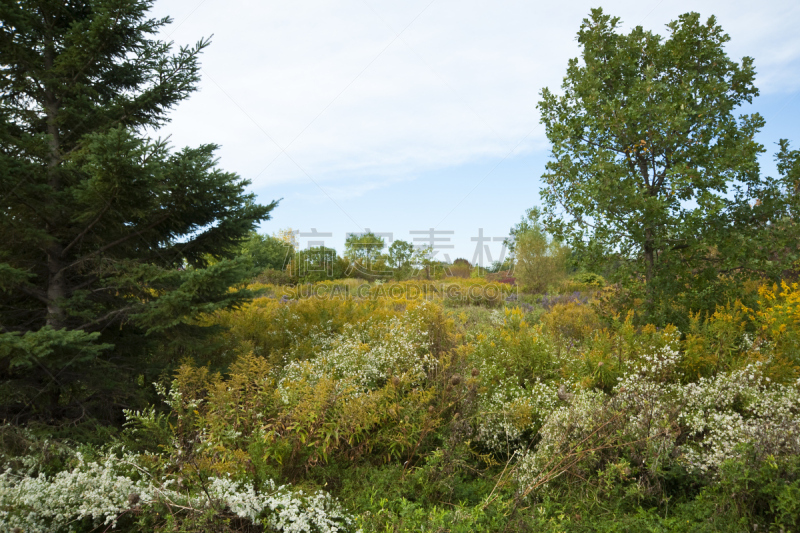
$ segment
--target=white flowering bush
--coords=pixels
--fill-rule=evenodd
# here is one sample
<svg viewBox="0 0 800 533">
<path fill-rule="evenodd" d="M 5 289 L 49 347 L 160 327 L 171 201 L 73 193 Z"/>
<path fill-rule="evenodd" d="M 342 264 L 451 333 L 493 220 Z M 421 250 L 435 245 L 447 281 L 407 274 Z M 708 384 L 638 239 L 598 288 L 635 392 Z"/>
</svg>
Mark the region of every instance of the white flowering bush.
<svg viewBox="0 0 800 533">
<path fill-rule="evenodd" d="M 547 379 L 554 373 L 556 360 L 551 354 L 552 347 L 538 326 L 531 326 L 519 308 L 491 312 L 491 320 L 495 327 L 484 334 L 477 335 L 472 362 L 479 371 L 481 386 L 479 395 L 476 440 L 493 452 L 509 455 L 516 450 L 527 446 L 529 438 L 535 435 L 544 419 L 557 404 L 557 392 L 555 383 Z"/>
<path fill-rule="evenodd" d="M 599 319 L 591 301 L 547 311 L 543 320 L 520 305 L 499 310 L 459 307 L 451 311 L 440 303 L 384 296 L 335 300 L 274 297 L 225 315 L 232 321 L 223 365 L 183 362 L 169 387 L 156 385 L 164 404 L 125 412 L 128 420 L 119 436 L 128 452 L 86 451 L 87 460 L 74 456 L 74 442 L 57 449 L 36 428 L 0 437 L 0 531 L 78 531 L 237 532 L 440 531 L 673 530 L 734 530 L 742 524 L 791 531 L 800 529 L 800 370 L 794 366 L 793 316 L 775 304 L 759 324 L 744 324 L 757 311 L 720 309 L 713 317 L 694 315 L 682 334 L 674 327 L 636 324 L 633 316 Z"/>
<path fill-rule="evenodd" d="M 147 484 L 118 473 L 115 458 L 108 457 L 104 462 L 84 462 L 79 454 L 79 465 L 70 471 L 63 471 L 49 478 L 42 473 L 37 476 L 15 475 L 10 469 L 0 474 L 0 531 L 13 531 L 17 528 L 22 531 L 42 533 L 62 531 L 72 522 L 90 518 L 93 522 L 105 525 L 114 524 L 119 516 L 130 507 L 128 496 L 144 492 Z"/>
<path fill-rule="evenodd" d="M 569 405 L 561 406 L 554 410 L 546 419 L 539 432 L 540 439 L 534 450 L 522 454 L 516 472 L 516 477 L 522 492 L 527 493 L 534 489 L 544 485 L 557 478 L 575 466 L 582 459 L 593 459 L 597 458 L 591 446 L 597 443 L 589 438 L 596 433 L 598 428 L 609 422 L 605 408 L 605 396 L 601 391 L 583 390 L 573 394 Z M 587 448 L 591 451 L 586 457 L 579 455 Z M 591 460 L 589 465 L 581 464 L 576 466 L 584 468 L 595 463 Z"/>
<path fill-rule="evenodd" d="M 435 359 L 426 350 L 426 331 L 422 330 L 416 322 L 407 318 L 394 317 L 385 322 L 371 321 L 364 325 L 347 325 L 343 332 L 324 343 L 319 343 L 320 349 L 313 359 L 302 361 L 291 361 L 284 369 L 278 388 L 282 401 L 287 405 L 291 400 L 292 384 L 301 381 L 312 384 L 323 378 L 332 378 L 338 381 L 340 389 L 353 389 L 357 391 L 368 391 L 382 386 L 391 375 L 402 377 L 406 382 L 420 382 L 435 363 Z"/>
<path fill-rule="evenodd" d="M 526 446 L 527 442 L 522 437 L 527 432 L 535 433 L 558 402 L 556 389 L 553 384 L 535 380 L 523 387 L 514 378 L 505 378 L 481 396 L 479 407 L 480 416 L 478 421 L 477 440 L 492 451 L 510 453 Z"/>
<path fill-rule="evenodd" d="M 685 426 L 690 438 L 681 448 L 681 458 L 687 467 L 704 472 L 717 470 L 724 461 L 738 456 L 737 448 L 743 444 L 751 445 L 759 457 L 795 455 L 800 454 L 800 382 L 793 385 L 772 384 L 763 374 L 761 363 L 756 362 L 740 370 L 697 381 L 681 387 L 679 393 L 683 408 L 678 420 Z"/>
<path fill-rule="evenodd" d="M 725 461 L 739 458 L 742 447 L 753 450 L 760 459 L 800 454 L 800 389 L 797 385 L 776 385 L 763 375 L 761 363 L 753 363 L 742 369 L 686 383 L 679 369 L 681 354 L 667 343 L 640 356 L 628 367 L 610 394 L 595 390 L 581 389 L 567 395 L 565 404 L 553 410 L 543 423 L 535 449 L 522 455 L 516 475 L 523 493 L 529 493 L 565 475 L 574 475 L 585 479 L 595 471 L 624 458 L 637 465 L 640 483 L 645 477 L 652 481 L 666 463 L 675 462 L 690 470 L 715 476 Z"/>
<path fill-rule="evenodd" d="M 292 492 L 285 486 L 276 487 L 274 481 L 268 480 L 260 492 L 251 486 L 225 478 L 214 478 L 207 488 L 207 499 L 221 508 L 227 508 L 232 514 L 256 524 L 267 526 L 273 530 L 288 533 L 334 533 L 352 531 L 354 522 L 351 517 L 344 513 L 330 495 L 321 491 L 311 495 L 305 495 L 302 491 Z M 193 508 L 199 508 L 207 502 L 201 498 L 189 502 Z"/>
<path fill-rule="evenodd" d="M 88 518 L 93 525 L 114 526 L 124 514 L 138 515 L 167 510 L 170 514 L 191 523 L 200 519 L 212 522 L 216 519 L 225 520 L 236 517 L 252 525 L 266 526 L 271 531 L 290 533 L 334 533 L 354 531 L 354 523 L 331 496 L 321 491 L 311 495 L 298 491 L 291 491 L 287 485 L 279 486 L 269 479 L 258 491 L 250 484 L 228 478 L 210 478 L 203 487 L 195 487 L 191 490 L 172 488 L 176 483 L 175 478 L 159 481 L 150 476 L 137 462 L 136 456 L 126 455 L 122 459 L 112 456 L 98 462 L 87 462 L 78 454 L 78 465 L 71 470 L 60 472 L 53 477 L 18 475 L 8 469 L 0 475 L 0 530 L 33 533 L 51 533 L 68 530 L 72 524 Z"/>
</svg>

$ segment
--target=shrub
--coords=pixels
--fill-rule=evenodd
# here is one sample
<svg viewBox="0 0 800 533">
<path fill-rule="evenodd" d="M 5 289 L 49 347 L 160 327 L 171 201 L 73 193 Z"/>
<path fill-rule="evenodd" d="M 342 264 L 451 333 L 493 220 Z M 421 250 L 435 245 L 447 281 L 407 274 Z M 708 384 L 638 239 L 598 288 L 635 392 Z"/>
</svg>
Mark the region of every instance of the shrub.
<svg viewBox="0 0 800 533">
<path fill-rule="evenodd" d="M 601 327 L 599 320 L 593 309 L 589 306 L 578 301 L 571 301 L 566 303 L 556 303 L 550 310 L 541 317 L 542 322 L 550 334 L 565 341 L 580 342 L 587 338 L 591 333 Z"/>
<path fill-rule="evenodd" d="M 595 480 L 608 465 L 624 462 L 630 466 L 630 476 L 638 479 L 638 486 L 659 490 L 661 469 L 674 465 L 717 479 L 727 461 L 743 458 L 742 443 L 750 450 L 751 460 L 761 464 L 780 458 L 797 457 L 800 453 L 800 387 L 775 384 L 763 376 L 760 364 L 752 364 L 740 370 L 685 384 L 668 376 L 677 372 L 680 354 L 675 350 L 661 351 L 633 363 L 610 395 L 596 390 L 579 390 L 561 395 L 566 404 L 553 411 L 540 430 L 540 440 L 533 451 L 522 456 L 516 476 L 524 495 L 546 489 L 551 483 L 569 483 L 570 479 Z"/>
<path fill-rule="evenodd" d="M 284 270 L 278 270 L 270 268 L 264 270 L 254 278 L 253 282 L 257 284 L 284 285 L 291 285 L 296 283 L 296 279 L 292 277 L 289 273 Z"/>
<path fill-rule="evenodd" d="M 599 288 L 605 286 L 606 282 L 604 278 L 601 275 L 589 272 L 583 272 L 573 275 L 572 278 L 573 280 L 578 283 Z"/>
<path fill-rule="evenodd" d="M 524 286 L 526 291 L 533 292 L 543 292 L 566 277 L 567 265 L 570 252 L 569 248 L 554 240 L 538 229 L 533 228 L 516 236 L 515 265 L 515 275 L 519 283 Z"/>
<path fill-rule="evenodd" d="M 758 336 L 755 340 L 757 346 L 765 344 L 764 348 L 772 355 L 774 364 L 780 367 L 781 380 L 793 381 L 800 377 L 800 284 L 783 282 L 779 285 L 763 286 L 759 289 L 758 310 L 749 310 L 756 325 Z"/>
<path fill-rule="evenodd" d="M 797 456 L 764 458 L 751 444 L 743 444 L 739 448 L 735 457 L 724 461 L 720 466 L 718 482 L 704 488 L 703 492 L 698 499 L 699 503 L 710 510 L 709 514 L 730 517 L 741 523 L 747 523 L 753 530 L 760 529 L 776 531 L 797 531 L 800 527 L 800 460 Z"/>
<path fill-rule="evenodd" d="M 554 306 L 558 304 L 577 303 L 584 304 L 588 303 L 588 298 L 580 293 L 579 291 L 572 291 L 574 292 L 563 294 L 552 294 L 554 295 L 546 294 L 539 299 L 539 304 L 546 310 L 551 310 Z"/>
<path fill-rule="evenodd" d="M 159 478 L 140 465 L 137 456 L 126 455 L 121 458 L 110 456 L 101 462 L 86 462 L 79 454 L 75 468 L 61 472 L 52 477 L 15 476 L 9 471 L 0 474 L 0 525 L 4 531 L 23 531 L 35 533 L 73 532 L 76 524 L 85 524 L 87 532 L 103 526 L 115 527 L 120 519 L 130 523 L 132 515 L 138 515 L 138 521 L 148 524 L 151 531 L 173 531 L 200 530 L 233 531 L 249 525 L 266 527 L 273 531 L 289 532 L 326 533 L 354 531 L 354 522 L 329 495 L 322 492 L 308 495 L 268 481 L 258 488 L 226 478 L 213 477 L 180 486 L 181 480 Z"/>
<path fill-rule="evenodd" d="M 738 301 L 736 304 L 720 307 L 706 320 L 702 320 L 699 312 L 691 315 L 684 345 L 685 355 L 683 364 L 685 372 L 692 377 L 708 377 L 719 371 L 731 370 L 738 361 L 744 360 L 741 354 L 749 348 L 747 340 L 753 337 L 746 332 L 747 319 L 741 305 Z"/>
<path fill-rule="evenodd" d="M 210 365 L 186 359 L 169 387 L 157 386 L 167 406 L 127 412 L 128 420 L 119 440 L 132 452 L 87 449 L 82 463 L 64 450 L 37 439 L 32 431 L 0 434 L 9 471 L 0 484 L 0 527 L 56 528 L 66 519 L 74 530 L 90 530 L 104 524 L 125 531 L 245 531 L 279 527 L 279 513 L 312 514 L 324 522 L 296 522 L 304 530 L 353 529 L 341 508 L 319 490 L 344 498 L 355 522 L 368 530 L 440 529 L 457 531 L 509 529 L 514 531 L 735 529 L 742 524 L 795 528 L 796 458 L 800 456 L 800 387 L 793 362 L 794 286 L 766 287 L 751 308 L 735 301 L 708 315 L 692 314 L 687 330 L 638 323 L 634 308 L 601 317 L 603 288 L 593 299 L 583 292 L 533 297 L 496 284 L 489 300 L 461 298 L 494 285 L 482 279 L 369 284 L 349 278 L 298 286 L 254 285 L 265 295 L 240 309 L 204 318 L 211 324 L 226 326 Z M 71 491 L 80 480 L 80 490 L 116 486 L 140 498 L 133 505 L 124 494 L 68 500 L 47 491 Z M 58 518 L 49 506 L 57 502 L 69 516 Z"/>
</svg>

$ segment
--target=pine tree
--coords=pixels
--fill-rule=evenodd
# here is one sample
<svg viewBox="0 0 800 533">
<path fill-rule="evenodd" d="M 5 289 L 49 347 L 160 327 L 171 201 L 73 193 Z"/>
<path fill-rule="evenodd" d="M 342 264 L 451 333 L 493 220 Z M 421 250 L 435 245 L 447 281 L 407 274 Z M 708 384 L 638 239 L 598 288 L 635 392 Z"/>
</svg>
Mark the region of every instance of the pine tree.
<svg viewBox="0 0 800 533">
<path fill-rule="evenodd" d="M 180 342 L 182 332 L 200 339 L 196 316 L 238 304 L 250 295 L 245 289 L 232 290 L 249 271 L 243 258 L 233 259 L 243 239 L 277 204 L 259 205 L 245 189 L 249 182 L 218 168 L 214 144 L 174 151 L 165 140 L 149 138 L 168 121 L 168 112 L 196 89 L 199 78 L 199 54 L 210 43 L 206 40 L 177 50 L 154 36 L 171 20 L 147 17 L 153 0 L 23 0 L 0 4 L 0 200 L 2 204 L 0 256 L 0 418 L 25 418 L 35 414 L 45 418 L 77 417 L 99 412 L 91 406 L 104 405 L 106 419 L 117 413 L 116 405 L 129 405 L 131 384 L 137 375 L 142 380 L 144 360 L 162 364 L 151 356 L 154 343 Z"/>
</svg>

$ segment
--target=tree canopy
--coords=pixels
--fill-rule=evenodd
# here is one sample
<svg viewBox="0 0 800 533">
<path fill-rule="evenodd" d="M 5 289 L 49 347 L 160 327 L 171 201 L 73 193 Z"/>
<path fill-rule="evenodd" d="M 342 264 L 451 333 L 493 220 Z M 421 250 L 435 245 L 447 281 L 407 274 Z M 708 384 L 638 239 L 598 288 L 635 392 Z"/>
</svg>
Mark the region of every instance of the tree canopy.
<svg viewBox="0 0 800 533">
<path fill-rule="evenodd" d="M 345 250 L 344 257 L 353 261 L 361 261 L 366 264 L 376 261 L 380 256 L 382 251 L 385 246 L 385 242 L 383 238 L 376 235 L 372 232 L 367 232 L 362 234 L 351 233 L 347 237 L 345 243 Z"/>
<path fill-rule="evenodd" d="M 168 111 L 195 91 L 199 76 L 199 55 L 209 41 L 174 50 L 172 44 L 153 37 L 171 20 L 147 18 L 152 1 L 106 0 L 75 1 L 25 0 L 0 5 L 0 195 L 3 201 L 0 254 L 4 296 L 0 305 L 0 372 L 3 376 L 5 416 L 40 411 L 45 416 L 65 416 L 84 411 L 89 403 L 113 404 L 116 400 L 98 396 L 99 378 L 112 396 L 124 389 L 118 383 L 131 380 L 132 352 L 145 353 L 144 344 L 168 338 L 177 343 L 180 331 L 198 332 L 194 317 L 242 302 L 250 293 L 231 289 L 249 272 L 245 260 L 232 260 L 244 238 L 277 204 L 259 205 L 246 189 L 249 182 L 218 168 L 213 144 L 173 150 L 166 141 L 147 136 L 169 120 Z M 106 349 L 116 344 L 113 358 Z"/>
<path fill-rule="evenodd" d="M 359 276 L 376 277 L 387 273 L 384 263 L 384 258 L 382 251 L 385 246 L 385 240 L 371 232 L 361 233 L 363 234 L 352 233 L 347 236 L 345 243 L 345 247 L 344 258 L 348 260 L 350 264 L 347 270 L 348 274 L 355 274 Z"/>
<path fill-rule="evenodd" d="M 260 272 L 266 269 L 283 270 L 287 265 L 291 259 L 294 249 L 291 244 L 273 236 L 259 234 L 253 230 L 247 240 L 242 245 L 241 253 L 251 261 L 255 271 Z"/>
<path fill-rule="evenodd" d="M 538 292 L 547 292 L 550 287 L 566 277 L 571 250 L 557 239 L 547 233 L 541 220 L 541 211 L 537 208 L 528 209 L 526 217 L 512 229 L 510 239 L 514 256 L 514 273 L 519 283 L 527 290 Z"/>
<path fill-rule="evenodd" d="M 687 13 L 667 25 L 667 39 L 637 26 L 628 35 L 620 32 L 620 20 L 594 8 L 577 33 L 582 57 L 570 60 L 560 95 L 544 88 L 539 107 L 551 148 L 542 194 L 548 216 L 548 229 L 567 241 L 590 263 L 616 262 L 621 276 L 630 280 L 642 275 L 652 304 L 653 290 L 665 282 L 677 290 L 691 278 L 707 282 L 721 271 L 719 249 L 743 238 L 756 199 L 760 196 L 786 199 L 776 181 L 761 177 L 757 157 L 765 148 L 754 139 L 765 121 L 757 114 L 735 116 L 735 110 L 758 95 L 753 58 L 746 57 L 737 63 L 729 58 L 724 48 L 729 39 L 713 16 L 703 22 L 697 13 Z M 762 209 L 758 215 L 763 223 L 770 223 L 771 214 Z"/>
</svg>

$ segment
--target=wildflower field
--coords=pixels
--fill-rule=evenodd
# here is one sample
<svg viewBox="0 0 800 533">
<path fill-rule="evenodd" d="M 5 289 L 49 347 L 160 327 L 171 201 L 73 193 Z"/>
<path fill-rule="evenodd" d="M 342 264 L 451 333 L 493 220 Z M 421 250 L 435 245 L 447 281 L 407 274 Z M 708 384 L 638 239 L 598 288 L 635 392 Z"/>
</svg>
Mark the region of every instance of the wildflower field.
<svg viewBox="0 0 800 533">
<path fill-rule="evenodd" d="M 688 316 L 683 330 L 636 323 L 635 306 L 625 308 L 617 287 L 566 280 L 559 291 L 544 295 L 525 294 L 508 284 L 452 278 L 437 282 L 421 281 L 375 284 L 352 279 L 301 286 L 254 285 L 262 296 L 236 310 L 215 312 L 200 319 L 225 327 L 207 360 L 186 359 L 175 374 L 153 384 L 163 402 L 145 410 L 127 410 L 124 430 L 101 447 L 43 439 L 33 429 L 3 428 L 6 471 L 0 475 L 0 528 L 4 531 L 283 531 L 287 532 L 382 531 L 796 531 L 800 526 L 800 293 L 797 284 L 762 285 L 712 314 Z"/>
<path fill-rule="evenodd" d="M 486 6 L 370 2 L 367 6 L 245 3 L 115 0 L 15 0 L 0 5 L 0 533 L 136 533 L 798 532 L 800 525 L 800 152 L 792 143 L 797 121 L 764 119 L 791 117 L 791 78 L 768 72 L 797 72 L 787 9 L 717 3 L 723 17 L 689 11 L 649 29 L 676 6 L 625 7 L 625 20 L 598 7 Z M 412 28 L 414 52 L 459 97 L 454 99 L 397 49 L 407 28 L 427 23 L 431 29 Z M 733 17 L 744 44 L 769 46 L 766 64 L 744 55 L 718 22 Z M 187 114 L 172 113 L 200 87 L 208 71 L 216 76 Z M 530 207 L 505 236 L 497 232 L 522 205 Z M 218 27 L 223 50 L 200 60 Z M 574 39 L 563 39 L 558 25 L 574 18 Z M 767 105 L 757 102 L 761 80 L 771 80 Z M 384 25 L 394 37 L 374 57 Z M 565 61 L 564 77 L 551 77 L 553 60 Z M 183 131 L 168 123 L 192 116 Z M 183 12 L 176 25 L 164 10 Z M 511 151 L 503 147 L 527 130 Z M 406 75 L 392 65 L 415 65 Z"/>
</svg>

